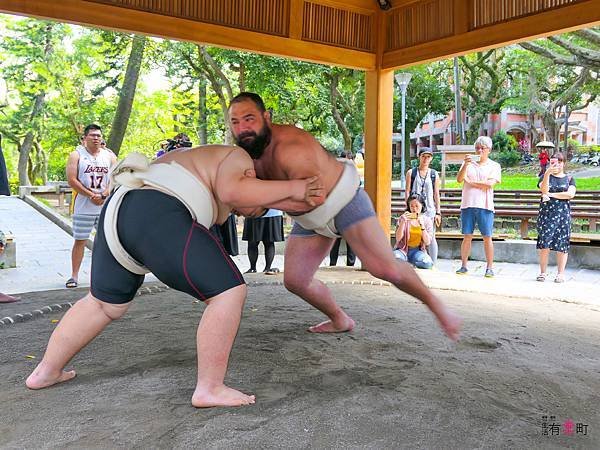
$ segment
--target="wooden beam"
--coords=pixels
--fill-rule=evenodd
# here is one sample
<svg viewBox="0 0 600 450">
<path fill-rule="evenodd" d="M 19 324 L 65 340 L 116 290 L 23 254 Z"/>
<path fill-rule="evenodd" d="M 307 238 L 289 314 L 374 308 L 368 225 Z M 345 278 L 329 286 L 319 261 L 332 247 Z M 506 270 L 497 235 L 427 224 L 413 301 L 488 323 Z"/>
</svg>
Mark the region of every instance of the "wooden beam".
<svg viewBox="0 0 600 450">
<path fill-rule="evenodd" d="M 466 33 L 469 31 L 469 25 L 471 22 L 472 0 L 454 0 L 454 15 L 453 19 L 454 29 L 454 34 L 458 35 Z"/>
<path fill-rule="evenodd" d="M 410 5 L 416 3 L 422 2 L 424 0 L 391 0 L 392 8 L 393 9 L 394 9 Z"/>
<path fill-rule="evenodd" d="M 376 53 L 363 52 L 327 45 L 222 26 L 119 7 L 88 2 L 81 0 L 1 0 L 0 5 L 0 12 L 50 19 L 89 26 L 93 26 L 199 43 L 275 56 L 287 57 L 312 62 L 358 69 L 371 70 L 376 66 Z"/>
<path fill-rule="evenodd" d="M 570 31 L 581 28 L 594 26 L 600 24 L 600 0 L 588 0 L 555 9 L 462 33 L 442 39 L 384 53 L 382 63 L 382 69 L 394 69 L 408 66 L 461 55 L 477 51 L 509 45 L 515 43 Z"/>
<path fill-rule="evenodd" d="M 304 0 L 290 0 L 290 16 L 289 37 L 293 39 L 301 39 L 302 36 L 303 18 Z"/>
<path fill-rule="evenodd" d="M 365 188 L 373 203 L 380 223 L 385 233 L 389 233 L 391 222 L 391 206 L 392 144 L 393 100 L 393 71 L 379 71 L 375 70 L 366 72 L 365 81 L 365 163 L 364 167 L 365 173 Z"/>
<path fill-rule="evenodd" d="M 320 4 L 364 14 L 377 13 L 380 9 L 377 4 L 377 0 L 308 0 L 313 3 Z"/>
</svg>

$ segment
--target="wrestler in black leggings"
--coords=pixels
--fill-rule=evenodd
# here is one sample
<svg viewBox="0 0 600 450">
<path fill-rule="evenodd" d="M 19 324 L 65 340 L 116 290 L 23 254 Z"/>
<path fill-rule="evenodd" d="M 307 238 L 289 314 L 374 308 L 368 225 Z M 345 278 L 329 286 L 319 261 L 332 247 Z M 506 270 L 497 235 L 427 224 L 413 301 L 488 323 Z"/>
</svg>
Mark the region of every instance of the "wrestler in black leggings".
<svg viewBox="0 0 600 450">
<path fill-rule="evenodd" d="M 275 255 L 275 246 L 274 242 L 266 241 L 262 241 L 264 247 L 265 255 L 265 267 L 264 272 L 269 271 Z M 259 241 L 249 241 L 247 251 L 250 264 L 250 270 L 255 271 L 259 253 L 258 249 Z"/>
<path fill-rule="evenodd" d="M 124 196 L 118 215 L 117 230 L 122 247 L 134 258 L 149 269 L 161 281 L 172 288 L 188 294 L 200 300 L 206 300 L 244 283 L 244 279 L 218 239 L 203 226 L 194 221 L 186 207 L 176 198 L 151 189 L 131 190 Z M 104 220 L 105 206 L 101 214 L 92 257 L 91 280 L 91 294 L 107 303 L 120 304 L 132 301 L 145 276 L 138 275 L 128 271 L 117 262 L 108 247 L 104 233 Z"/>
</svg>

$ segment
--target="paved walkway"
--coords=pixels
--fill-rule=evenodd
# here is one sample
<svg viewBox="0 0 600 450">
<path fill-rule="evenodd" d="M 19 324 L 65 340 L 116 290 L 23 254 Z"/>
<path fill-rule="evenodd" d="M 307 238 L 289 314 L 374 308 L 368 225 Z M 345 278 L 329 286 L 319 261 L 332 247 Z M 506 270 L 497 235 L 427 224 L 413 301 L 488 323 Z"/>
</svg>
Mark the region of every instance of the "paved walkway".
<svg viewBox="0 0 600 450">
<path fill-rule="evenodd" d="M 17 197 L 6 197 L 0 196 L 0 229 L 13 235 L 16 241 L 17 261 L 17 268 L 0 270 L 0 292 L 9 293 L 14 293 L 64 288 L 65 281 L 69 278 L 71 271 L 70 255 L 73 242 L 72 237 L 49 220 Z M 90 252 L 86 249 L 80 275 L 81 280 L 89 280 L 91 256 Z"/>
<path fill-rule="evenodd" d="M 70 274 L 70 254 L 72 243 L 72 237 L 17 197 L 0 197 L 0 229 L 12 232 L 17 242 L 17 268 L 0 270 L 0 292 L 11 294 L 59 289 L 63 289 L 65 281 Z M 430 271 L 418 270 L 419 275 L 432 288 L 484 293 L 527 298 L 544 298 L 577 303 L 600 304 L 600 298 L 595 290 L 600 283 L 600 270 L 568 269 L 566 273 L 567 282 L 563 284 L 552 283 L 556 268 L 551 267 L 548 281 L 541 283 L 534 281 L 539 269 L 537 265 L 510 263 L 495 263 L 496 278 L 484 279 L 485 263 L 477 261 L 469 262 L 470 274 L 465 276 L 454 275 L 454 270 L 460 266 L 459 261 L 439 260 L 436 269 Z M 340 270 L 322 270 L 320 276 L 332 283 L 338 280 L 350 284 L 353 280 L 366 282 L 370 280 L 369 274 L 350 268 Z M 84 287 L 89 285 L 91 254 L 86 250 L 80 276 L 80 285 Z M 268 283 L 281 281 L 281 276 L 268 276 L 260 274 L 248 276 L 249 281 L 259 281 Z M 247 256 L 243 254 L 233 258 L 242 273 L 249 268 Z M 273 266 L 283 268 L 283 255 L 277 254 Z M 264 259 L 261 252 L 257 269 L 262 270 Z M 338 263 L 341 267 L 345 262 L 345 256 L 341 254 Z M 150 274 L 146 281 L 157 281 Z M 240 250 L 244 253 L 244 243 L 240 241 Z M 327 266 L 327 259 L 322 266 Z"/>
</svg>

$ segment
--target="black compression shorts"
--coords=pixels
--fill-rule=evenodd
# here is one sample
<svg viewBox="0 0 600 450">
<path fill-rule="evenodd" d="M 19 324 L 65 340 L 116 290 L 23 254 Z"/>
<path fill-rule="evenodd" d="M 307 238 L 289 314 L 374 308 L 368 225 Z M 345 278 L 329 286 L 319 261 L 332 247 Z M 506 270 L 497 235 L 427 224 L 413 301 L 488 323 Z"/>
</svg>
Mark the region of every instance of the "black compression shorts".
<svg viewBox="0 0 600 450">
<path fill-rule="evenodd" d="M 118 214 L 117 231 L 123 248 L 134 258 L 149 269 L 158 279 L 170 287 L 189 294 L 200 300 L 209 299 L 231 288 L 244 284 L 244 280 L 241 274 L 218 240 L 203 226 L 194 221 L 186 207 L 176 198 L 155 190 L 146 189 L 129 191 L 124 197 Z M 100 219 L 92 256 L 91 281 L 91 292 L 93 296 L 107 303 L 121 304 L 132 301 L 145 276 L 134 274 L 123 267 L 115 260 L 106 242 L 104 232 L 104 207 Z"/>
</svg>

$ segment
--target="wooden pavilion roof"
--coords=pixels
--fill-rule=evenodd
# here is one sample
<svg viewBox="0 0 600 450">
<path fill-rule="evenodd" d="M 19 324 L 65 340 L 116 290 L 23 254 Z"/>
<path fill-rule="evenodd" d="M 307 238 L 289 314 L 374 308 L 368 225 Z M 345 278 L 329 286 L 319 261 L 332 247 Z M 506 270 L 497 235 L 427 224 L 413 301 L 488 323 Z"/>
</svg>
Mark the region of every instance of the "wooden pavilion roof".
<svg viewBox="0 0 600 450">
<path fill-rule="evenodd" d="M 382 12 L 376 0 L 41 0 L 0 0 L 0 11 L 202 43 L 229 48 L 367 70 L 392 69 L 565 31 L 584 26 L 591 26 L 600 22 L 600 0 L 391 0 L 392 9 Z"/>
</svg>

